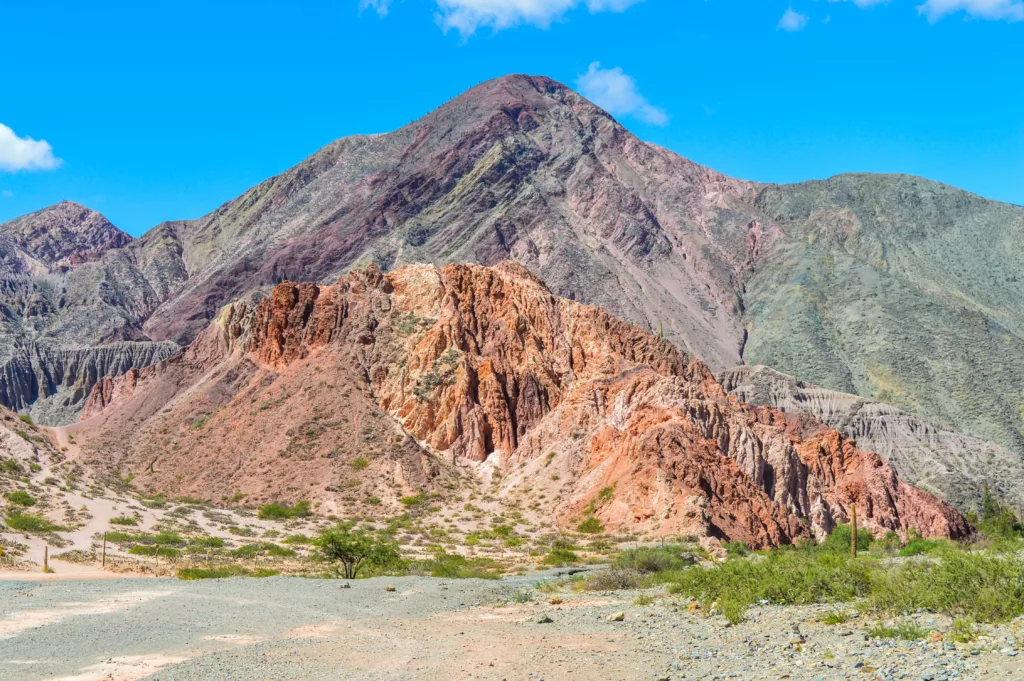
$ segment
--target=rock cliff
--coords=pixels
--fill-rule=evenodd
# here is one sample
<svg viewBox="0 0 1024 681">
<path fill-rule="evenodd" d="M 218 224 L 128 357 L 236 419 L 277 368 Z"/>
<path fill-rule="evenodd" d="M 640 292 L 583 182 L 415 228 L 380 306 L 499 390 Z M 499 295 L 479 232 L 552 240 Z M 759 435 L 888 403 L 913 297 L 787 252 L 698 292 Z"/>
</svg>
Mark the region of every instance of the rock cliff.
<svg viewBox="0 0 1024 681">
<path fill-rule="evenodd" d="M 369 484 L 344 463 L 359 455 L 389 478 L 372 490 L 377 503 L 388 483 L 405 490 L 469 468 L 512 504 L 541 489 L 533 508 L 570 526 L 592 515 L 609 528 L 658 536 L 689 534 L 739 540 L 760 548 L 827 533 L 857 502 L 862 524 L 876 532 L 917 530 L 929 536 L 966 537 L 971 528 L 951 506 L 905 483 L 875 454 L 858 450 L 851 440 L 807 416 L 748 406 L 726 393 L 705 364 L 666 341 L 595 308 L 557 297 L 522 266 L 408 266 L 384 275 L 375 267 L 345 276 L 333 285 L 281 283 L 260 304 L 228 305 L 194 343 L 174 357 L 95 388 L 77 437 L 96 462 L 135 473 L 137 483 L 154 489 L 218 498 L 241 490 L 259 499 L 309 495 L 337 513 L 363 513 L 366 499 L 350 491 Z"/>
<path fill-rule="evenodd" d="M 808 384 L 766 367 L 740 367 L 720 373 L 718 378 L 725 389 L 746 403 L 770 406 L 789 413 L 807 413 L 856 441 L 861 448 L 879 453 L 903 479 L 921 488 L 937 494 L 962 510 L 976 509 L 986 487 L 1004 503 L 1024 513 L 1024 461 L 1017 454 L 994 443 L 966 436 L 889 405 Z"/>
</svg>

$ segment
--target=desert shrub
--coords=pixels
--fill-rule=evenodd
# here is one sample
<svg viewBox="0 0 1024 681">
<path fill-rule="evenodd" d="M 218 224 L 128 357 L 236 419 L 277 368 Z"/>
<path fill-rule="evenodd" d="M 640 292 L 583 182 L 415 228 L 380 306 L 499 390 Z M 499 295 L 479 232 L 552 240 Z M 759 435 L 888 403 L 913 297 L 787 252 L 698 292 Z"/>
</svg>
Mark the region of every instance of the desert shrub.
<svg viewBox="0 0 1024 681">
<path fill-rule="evenodd" d="M 274 576 L 281 573 L 276 570 L 263 568 L 255 570 L 249 570 L 237 565 L 230 565 L 207 568 L 186 568 L 176 571 L 177 579 L 186 580 L 219 579 L 244 576 L 260 578 Z"/>
<path fill-rule="evenodd" d="M 251 558 L 258 555 L 264 555 L 276 557 L 294 557 L 297 553 L 292 549 L 280 546 L 271 542 L 252 542 L 244 545 L 230 552 L 230 555 L 241 558 Z"/>
<path fill-rule="evenodd" d="M 841 524 L 836 526 L 823 542 L 820 544 L 819 549 L 823 551 L 829 551 L 839 553 L 849 553 L 851 548 L 852 530 L 850 524 Z M 863 528 L 859 528 L 857 534 L 857 550 L 866 552 L 870 549 L 873 537 L 870 531 Z"/>
<path fill-rule="evenodd" d="M 919 608 L 960 617 L 969 617 L 982 622 L 1002 621 L 1024 614 L 1024 558 L 1015 555 L 1009 556 L 989 555 L 959 551 L 947 551 L 939 559 L 930 561 L 915 561 L 876 571 L 872 580 L 869 603 L 877 609 L 893 612 L 915 611 Z"/>
<path fill-rule="evenodd" d="M 978 637 L 979 633 L 973 621 L 963 618 L 956 618 L 953 623 L 951 629 L 947 634 L 946 639 L 956 643 L 973 643 Z"/>
<path fill-rule="evenodd" d="M 300 533 L 298 534 L 293 534 L 286 537 L 281 542 L 287 544 L 304 545 L 311 544 L 313 540 L 309 537 Z"/>
<path fill-rule="evenodd" d="M 1011 508 L 1000 503 L 996 497 L 986 488 L 983 494 L 981 505 L 980 519 L 977 524 L 980 531 L 988 538 L 998 540 L 1008 540 L 1024 538 L 1024 525 Z"/>
<path fill-rule="evenodd" d="M 24 507 L 29 507 L 36 504 L 36 500 L 27 492 L 23 490 L 17 490 L 15 491 L 9 492 L 4 495 L 5 499 L 9 502 Z"/>
<path fill-rule="evenodd" d="M 223 538 L 211 536 L 192 537 L 188 543 L 190 548 L 201 549 L 211 549 L 224 547 L 226 543 Z"/>
<path fill-rule="evenodd" d="M 274 502 L 260 507 L 258 513 L 258 518 L 266 520 L 284 520 L 308 517 L 312 515 L 311 506 L 311 502 L 307 500 L 301 500 L 292 505 Z"/>
<path fill-rule="evenodd" d="M 728 541 L 723 543 L 723 546 L 730 557 L 743 557 L 749 555 L 750 551 L 745 542 L 739 541 Z"/>
<path fill-rule="evenodd" d="M 67 528 L 53 523 L 43 517 L 38 515 L 20 512 L 9 511 L 6 517 L 6 522 L 7 526 L 14 530 L 27 533 L 45 533 L 67 531 Z"/>
<path fill-rule="evenodd" d="M 418 561 L 415 565 L 415 570 L 436 577 L 456 579 L 474 578 L 485 579 L 500 579 L 501 565 L 492 559 L 482 558 L 476 558 L 472 559 L 440 549 L 436 551 L 431 559 L 424 561 Z"/>
<path fill-rule="evenodd" d="M 133 516 L 122 515 L 117 517 L 110 518 L 109 523 L 111 524 L 125 526 L 136 526 L 138 523 L 138 519 Z"/>
<path fill-rule="evenodd" d="M 827 625 L 836 625 L 843 624 L 853 619 L 856 615 L 855 613 L 844 609 L 834 609 L 819 615 L 816 619 L 820 622 Z"/>
<path fill-rule="evenodd" d="M 428 500 L 427 494 L 421 492 L 417 494 L 403 497 L 400 500 L 403 505 L 409 508 L 413 508 L 422 506 L 426 504 Z"/>
<path fill-rule="evenodd" d="M 874 561 L 867 559 L 854 560 L 845 555 L 828 552 L 788 550 L 771 552 L 759 560 L 729 560 L 723 563 L 708 567 L 698 566 L 680 573 L 677 581 L 670 586 L 670 591 L 693 597 L 705 607 L 710 608 L 711 604 L 729 602 L 744 606 L 763 600 L 778 604 L 807 604 L 850 601 L 867 594 L 871 583 L 871 572 Z"/>
<path fill-rule="evenodd" d="M 635 570 L 619 568 L 611 568 L 588 575 L 582 583 L 582 589 L 589 591 L 610 591 L 636 589 L 642 585 L 642 575 Z"/>
<path fill-rule="evenodd" d="M 29 414 L 20 414 L 19 419 L 24 423 L 30 425 L 34 425 L 33 420 Z"/>
<path fill-rule="evenodd" d="M 906 557 L 937 553 L 955 548 L 950 542 L 940 539 L 913 539 L 897 552 L 899 556 Z"/>
<path fill-rule="evenodd" d="M 654 604 L 654 598 L 647 594 L 640 594 L 633 601 L 634 605 L 639 606 L 648 606 Z"/>
<path fill-rule="evenodd" d="M 872 543 L 870 549 L 873 551 L 878 551 L 883 553 L 892 554 L 897 552 L 901 549 L 902 543 L 900 536 L 896 532 L 888 531 L 882 538 Z"/>
<path fill-rule="evenodd" d="M 631 569 L 643 574 L 655 574 L 670 571 L 681 570 L 693 561 L 683 560 L 681 548 L 673 546 L 651 548 L 646 547 L 626 550 L 619 554 L 612 563 L 613 567 Z"/>
<path fill-rule="evenodd" d="M 370 464 L 369 460 L 367 458 L 360 456 L 352 460 L 351 465 L 354 470 L 359 471 L 366 469 Z"/>
<path fill-rule="evenodd" d="M 604 531 L 604 526 L 596 516 L 590 516 L 577 525 L 577 531 L 582 533 L 593 534 L 598 534 Z"/>
<path fill-rule="evenodd" d="M 137 545 L 130 548 L 127 552 L 131 555 L 148 556 L 150 557 L 155 556 L 170 558 L 175 558 L 179 557 L 181 553 L 178 549 L 168 546 L 146 545 Z"/>
<path fill-rule="evenodd" d="M 554 566 L 558 567 L 575 564 L 580 562 L 579 556 L 573 551 L 567 548 L 552 548 L 545 557 L 542 562 L 546 565 Z"/>
</svg>

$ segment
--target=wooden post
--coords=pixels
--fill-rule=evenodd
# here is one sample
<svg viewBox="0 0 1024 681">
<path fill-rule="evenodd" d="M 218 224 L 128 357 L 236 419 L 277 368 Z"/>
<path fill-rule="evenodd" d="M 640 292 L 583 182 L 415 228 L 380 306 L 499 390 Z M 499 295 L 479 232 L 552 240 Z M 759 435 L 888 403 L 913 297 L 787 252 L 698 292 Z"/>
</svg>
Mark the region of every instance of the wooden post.
<svg viewBox="0 0 1024 681">
<path fill-rule="evenodd" d="M 155 561 L 154 572 L 155 576 L 158 576 L 159 558 L 159 545 L 156 545 L 154 555 Z"/>
<path fill-rule="evenodd" d="M 107 534 L 105 531 L 103 535 L 102 554 L 102 560 L 101 567 L 105 568 L 106 558 L 106 552 Z"/>
<path fill-rule="evenodd" d="M 48 545 L 44 546 L 43 568 L 43 572 L 48 572 L 49 568 L 48 561 Z"/>
<path fill-rule="evenodd" d="M 853 558 L 857 558 L 857 535 L 858 531 L 857 524 L 856 503 L 852 504 L 851 525 L 852 532 L 851 543 L 851 554 Z"/>
</svg>

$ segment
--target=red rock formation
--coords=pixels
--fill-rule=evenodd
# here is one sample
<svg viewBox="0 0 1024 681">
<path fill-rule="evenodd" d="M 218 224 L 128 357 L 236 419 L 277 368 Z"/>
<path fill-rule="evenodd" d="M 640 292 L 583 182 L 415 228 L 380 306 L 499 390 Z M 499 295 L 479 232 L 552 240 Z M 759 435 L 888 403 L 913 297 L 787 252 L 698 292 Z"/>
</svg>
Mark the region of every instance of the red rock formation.
<svg viewBox="0 0 1024 681">
<path fill-rule="evenodd" d="M 369 399 L 444 461 L 475 461 L 481 470 L 500 469 L 497 492 L 512 503 L 530 487 L 551 490 L 544 509 L 569 526 L 592 514 L 609 528 L 641 531 L 653 536 L 688 534 L 744 541 L 757 548 L 825 534 L 857 503 L 862 524 L 877 533 L 915 529 L 926 535 L 963 537 L 972 531 L 960 514 L 936 498 L 904 484 L 877 455 L 857 450 L 853 442 L 811 419 L 748 406 L 727 395 L 704 364 L 665 341 L 594 308 L 555 297 L 539 280 L 517 264 L 494 266 L 410 266 L 382 276 L 374 267 L 331 285 L 282 283 L 258 307 L 232 306 L 181 356 L 94 391 L 89 403 L 107 407 L 95 418 L 110 425 L 112 416 L 124 411 L 172 362 L 195 364 L 192 370 L 174 378 L 174 409 L 194 402 L 197 394 L 219 394 L 218 422 L 260 424 L 260 416 L 243 418 L 259 395 L 274 395 L 275 385 L 301 374 L 307 383 L 322 371 L 365 387 Z M 173 460 L 176 476 L 195 468 L 195 457 L 164 452 L 159 456 Z M 222 377 L 244 359 L 254 367 L 226 385 Z M 123 461 L 137 468 L 141 458 L 122 443 Z M 141 415 L 155 427 L 168 421 L 149 408 Z M 311 405 L 327 398 L 302 385 Z M 117 431 L 100 423 L 92 437 Z M 174 485 L 166 474 L 154 482 Z M 566 478 L 556 490 L 551 478 Z M 260 474 L 274 476 L 273 465 Z M 204 493 L 200 483 L 188 491 Z"/>
</svg>

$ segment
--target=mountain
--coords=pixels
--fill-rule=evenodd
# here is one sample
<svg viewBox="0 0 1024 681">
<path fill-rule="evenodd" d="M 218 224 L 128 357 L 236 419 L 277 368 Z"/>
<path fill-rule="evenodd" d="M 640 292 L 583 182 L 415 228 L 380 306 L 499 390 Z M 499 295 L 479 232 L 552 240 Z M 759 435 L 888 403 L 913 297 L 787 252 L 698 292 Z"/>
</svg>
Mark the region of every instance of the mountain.
<svg viewBox="0 0 1024 681">
<path fill-rule="evenodd" d="M 374 264 L 331 285 L 281 283 L 260 304 L 229 304 L 192 345 L 168 360 L 96 386 L 75 435 L 87 461 L 133 479 L 143 489 L 215 499 L 245 494 L 249 503 L 310 498 L 324 511 L 346 516 L 399 511 L 402 492 L 428 493 L 440 503 L 460 503 L 460 483 L 482 478 L 483 490 L 512 506 L 571 527 L 590 516 L 612 530 L 656 536 L 697 535 L 764 547 L 827 534 L 858 503 L 863 525 L 875 531 L 965 537 L 972 529 L 953 507 L 903 482 L 877 455 L 859 450 L 840 434 L 805 416 L 792 417 L 767 407 L 752 408 L 727 395 L 705 364 L 668 342 L 595 308 L 554 296 L 539 279 L 517 264 L 494 266 L 408 266 L 383 275 Z"/>
<path fill-rule="evenodd" d="M 1024 513 L 1024 460 L 1017 454 L 994 443 L 963 435 L 887 404 L 870 401 L 858 396 L 814 386 L 764 366 L 742 367 L 719 373 L 718 379 L 724 388 L 744 402 L 755 405 L 767 405 L 788 413 L 807 413 L 855 440 L 860 448 L 878 453 L 909 483 L 936 494 L 963 510 L 975 508 L 987 488 L 999 500 Z"/>
<path fill-rule="evenodd" d="M 550 78 L 509 76 L 481 84 L 421 119 L 389 134 L 341 139 L 199 220 L 164 223 L 141 238 L 73 269 L 60 284 L 61 312 L 49 312 L 51 283 L 17 295 L 43 301 L 14 315 L 20 319 L 61 320 L 35 332 L 85 347 L 113 340 L 190 342 L 232 299 L 258 300 L 283 280 L 332 282 L 372 262 L 385 271 L 411 263 L 518 261 L 544 280 L 557 295 L 593 304 L 664 337 L 720 371 L 742 364 L 764 364 L 823 387 L 882 401 L 939 425 L 991 442 L 1024 458 L 1024 280 L 1024 209 L 988 200 L 920 177 L 857 174 L 793 185 L 768 185 L 732 179 L 633 136 L 605 112 Z M 20 332 L 4 328 L 5 343 Z"/>
</svg>

